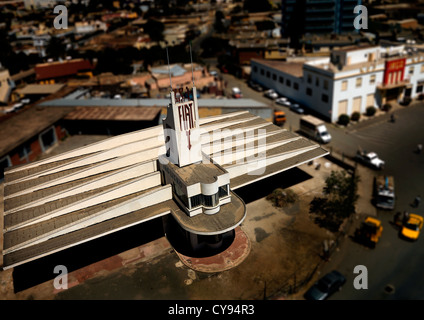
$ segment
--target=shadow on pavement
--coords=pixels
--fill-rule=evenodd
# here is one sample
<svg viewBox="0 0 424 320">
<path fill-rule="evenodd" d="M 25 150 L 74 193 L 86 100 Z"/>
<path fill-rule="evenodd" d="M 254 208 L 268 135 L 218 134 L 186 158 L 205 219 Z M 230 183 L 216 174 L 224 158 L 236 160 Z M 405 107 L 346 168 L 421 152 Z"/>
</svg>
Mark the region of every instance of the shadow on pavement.
<svg viewBox="0 0 424 320">
<path fill-rule="evenodd" d="M 238 189 L 234 191 L 237 195 L 241 197 L 246 204 L 257 200 L 267 196 L 268 195 L 277 188 L 285 189 L 300 183 L 314 177 L 304 171 L 298 168 L 294 168 L 268 178 Z"/>
<path fill-rule="evenodd" d="M 14 291 L 15 293 L 32 287 L 53 279 L 60 275 L 54 273 L 54 268 L 58 265 L 64 265 L 67 269 L 68 273 L 102 260 L 113 256 L 133 248 L 152 241 L 164 236 L 163 227 L 161 218 L 157 218 L 152 220 L 87 242 L 61 251 L 33 261 L 19 266 L 15 267 L 13 271 Z"/>
</svg>

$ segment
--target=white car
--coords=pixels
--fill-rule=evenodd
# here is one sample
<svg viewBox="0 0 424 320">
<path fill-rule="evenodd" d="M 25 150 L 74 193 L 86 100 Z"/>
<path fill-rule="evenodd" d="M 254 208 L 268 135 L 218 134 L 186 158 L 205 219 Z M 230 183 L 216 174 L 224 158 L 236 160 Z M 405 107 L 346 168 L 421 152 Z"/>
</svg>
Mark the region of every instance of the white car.
<svg viewBox="0 0 424 320">
<path fill-rule="evenodd" d="M 303 114 L 304 113 L 304 109 L 299 106 L 299 104 L 293 104 L 290 106 L 290 110 L 295 112 L 299 114 Z"/>
<path fill-rule="evenodd" d="M 376 169 L 383 169 L 385 165 L 385 161 L 379 158 L 376 152 L 370 152 L 362 151 L 358 150 L 356 155 L 355 158 L 359 161 L 366 165 L 367 165 Z"/>
<path fill-rule="evenodd" d="M 275 100 L 275 101 L 277 104 L 289 107 L 291 104 L 286 97 L 281 97 Z"/>
<path fill-rule="evenodd" d="M 280 97 L 279 96 L 273 89 L 272 89 L 267 90 L 264 94 L 264 96 L 274 100 Z"/>
</svg>

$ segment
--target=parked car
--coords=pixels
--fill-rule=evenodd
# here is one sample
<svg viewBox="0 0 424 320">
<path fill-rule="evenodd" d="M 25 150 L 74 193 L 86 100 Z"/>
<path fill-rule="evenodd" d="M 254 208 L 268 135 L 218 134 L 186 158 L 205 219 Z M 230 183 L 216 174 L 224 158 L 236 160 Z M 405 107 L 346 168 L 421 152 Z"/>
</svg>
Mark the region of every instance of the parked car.
<svg viewBox="0 0 424 320">
<path fill-rule="evenodd" d="M 327 274 L 315 283 L 304 295 L 305 299 L 312 300 L 325 300 L 337 291 L 341 290 L 342 286 L 346 283 L 346 278 L 339 272 L 335 270 Z"/>
<path fill-rule="evenodd" d="M 233 98 L 239 99 L 237 98 L 242 98 L 242 94 L 241 90 L 237 87 L 233 87 L 232 90 L 232 94 Z"/>
<path fill-rule="evenodd" d="M 268 89 L 270 90 L 265 91 L 264 96 L 271 99 L 275 100 L 275 99 L 279 98 L 279 95 L 272 89 Z"/>
<path fill-rule="evenodd" d="M 259 84 L 252 81 L 249 81 L 248 84 L 250 87 L 256 91 L 260 92 L 264 91 L 264 88 L 260 85 Z"/>
<path fill-rule="evenodd" d="M 299 114 L 304 114 L 304 109 L 299 106 L 299 104 L 291 104 L 290 106 L 290 110 Z"/>
<path fill-rule="evenodd" d="M 275 101 L 277 104 L 289 107 L 291 104 L 286 97 L 281 97 L 275 100 Z"/>
</svg>

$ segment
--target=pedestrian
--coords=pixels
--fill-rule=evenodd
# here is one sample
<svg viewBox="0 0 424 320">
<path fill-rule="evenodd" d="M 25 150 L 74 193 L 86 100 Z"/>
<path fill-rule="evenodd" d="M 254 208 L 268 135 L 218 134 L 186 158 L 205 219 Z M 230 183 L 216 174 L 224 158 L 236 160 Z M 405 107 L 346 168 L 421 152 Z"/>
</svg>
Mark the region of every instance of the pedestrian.
<svg viewBox="0 0 424 320">
<path fill-rule="evenodd" d="M 401 219 L 400 218 L 401 214 L 399 211 L 395 214 L 394 219 L 394 224 L 397 225 L 398 225 Z"/>
<path fill-rule="evenodd" d="M 421 154 L 422 150 L 422 144 L 418 144 L 417 147 L 417 153 L 420 154 Z"/>
<path fill-rule="evenodd" d="M 415 198 L 414 203 L 414 207 L 417 208 L 419 206 L 421 199 L 419 195 Z"/>
<path fill-rule="evenodd" d="M 403 221 L 404 225 L 408 220 L 409 214 L 407 211 L 404 211 Z"/>
<path fill-rule="evenodd" d="M 395 117 L 393 113 L 392 113 L 390 117 L 392 123 L 396 122 L 395 121 Z"/>
</svg>

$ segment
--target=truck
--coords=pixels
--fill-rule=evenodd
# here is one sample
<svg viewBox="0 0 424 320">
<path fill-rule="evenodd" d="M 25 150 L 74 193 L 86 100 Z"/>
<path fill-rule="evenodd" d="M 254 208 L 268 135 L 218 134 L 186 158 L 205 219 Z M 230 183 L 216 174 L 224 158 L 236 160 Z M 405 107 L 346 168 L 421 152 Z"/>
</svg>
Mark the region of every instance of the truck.
<svg viewBox="0 0 424 320">
<path fill-rule="evenodd" d="M 381 159 L 378 157 L 377 153 L 373 152 L 369 152 L 360 150 L 358 150 L 356 154 L 355 159 L 359 162 L 372 168 L 380 170 L 384 168 L 385 162 Z"/>
<path fill-rule="evenodd" d="M 331 140 L 331 135 L 329 134 L 324 121 L 310 115 L 300 117 L 300 132 L 313 139 L 321 143 L 329 143 Z"/>
<path fill-rule="evenodd" d="M 279 126 L 284 124 L 286 121 L 286 116 L 284 111 L 279 110 L 275 110 L 274 113 L 274 124 Z"/>
<path fill-rule="evenodd" d="M 355 230 L 355 240 L 358 242 L 371 248 L 375 248 L 375 247 L 379 240 L 382 234 L 383 228 L 381 221 L 375 218 L 371 217 L 367 217 L 361 224 L 359 228 Z"/>
<path fill-rule="evenodd" d="M 394 180 L 393 176 L 388 176 L 380 175 L 374 178 L 374 202 L 376 207 L 382 209 L 393 210 L 395 205 L 395 197 Z"/>
</svg>

